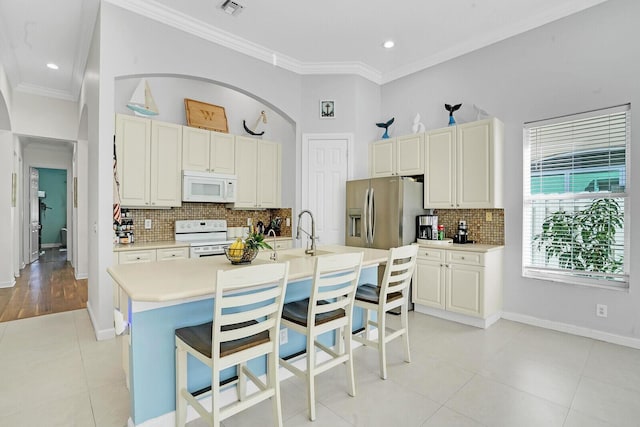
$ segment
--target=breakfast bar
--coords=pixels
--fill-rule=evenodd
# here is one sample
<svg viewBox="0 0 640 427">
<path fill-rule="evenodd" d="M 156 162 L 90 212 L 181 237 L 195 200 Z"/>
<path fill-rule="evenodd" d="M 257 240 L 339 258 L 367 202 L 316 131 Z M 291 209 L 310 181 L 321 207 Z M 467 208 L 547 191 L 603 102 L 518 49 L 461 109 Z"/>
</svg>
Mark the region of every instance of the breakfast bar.
<svg viewBox="0 0 640 427">
<path fill-rule="evenodd" d="M 217 271 L 245 267 L 241 265 L 233 265 L 224 257 L 215 257 L 182 259 L 165 262 L 114 265 L 107 269 L 115 283 L 114 305 L 131 327 L 123 347 L 123 365 L 130 391 L 130 425 L 143 425 L 151 422 L 155 425 L 170 425 L 175 407 L 175 384 L 174 331 L 178 328 L 204 323 L 212 320 Z M 288 282 L 285 303 L 309 297 L 315 258 L 305 254 L 303 249 L 278 250 L 278 262 L 290 262 Z M 377 267 L 386 261 L 389 252 L 385 250 L 328 245 L 318 247 L 318 255 L 333 253 L 364 252 L 363 266 L 359 283 L 377 283 Z M 190 390 L 198 390 L 210 385 L 210 373 L 205 366 L 190 360 L 188 369 Z M 281 356 L 299 353 L 305 349 L 305 338 L 290 331 L 287 343 L 280 345 Z M 269 259 L 272 251 L 263 250 L 251 264 L 272 263 Z M 360 328 L 361 316 L 354 312 L 354 328 Z M 264 372 L 264 362 L 256 359 L 256 370 Z M 223 372 L 222 380 L 234 377 L 234 371 Z M 333 336 L 326 336 L 327 345 L 333 345 Z"/>
</svg>

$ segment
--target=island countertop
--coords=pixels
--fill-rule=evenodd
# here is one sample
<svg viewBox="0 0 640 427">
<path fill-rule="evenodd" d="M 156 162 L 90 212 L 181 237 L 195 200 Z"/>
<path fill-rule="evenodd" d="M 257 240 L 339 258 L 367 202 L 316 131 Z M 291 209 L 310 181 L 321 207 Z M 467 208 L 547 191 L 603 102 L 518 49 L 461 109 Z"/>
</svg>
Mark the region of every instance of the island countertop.
<svg viewBox="0 0 640 427">
<path fill-rule="evenodd" d="M 226 270 L 246 267 L 241 265 L 232 265 L 224 256 L 208 257 L 135 264 L 120 264 L 109 267 L 108 272 L 117 284 L 128 296 L 132 301 L 151 302 L 166 302 L 207 296 L 215 294 L 216 282 L 216 272 L 220 269 Z M 315 258 L 304 254 L 304 249 L 289 249 L 277 251 L 279 262 L 289 261 L 290 264 L 288 282 L 311 277 L 313 273 Z M 364 252 L 363 266 L 370 266 L 386 262 L 388 255 L 388 250 L 373 249 L 335 245 L 325 245 L 317 247 L 319 255 L 330 253 Z M 251 265 L 269 263 L 270 250 L 261 250 L 258 256 Z"/>
</svg>

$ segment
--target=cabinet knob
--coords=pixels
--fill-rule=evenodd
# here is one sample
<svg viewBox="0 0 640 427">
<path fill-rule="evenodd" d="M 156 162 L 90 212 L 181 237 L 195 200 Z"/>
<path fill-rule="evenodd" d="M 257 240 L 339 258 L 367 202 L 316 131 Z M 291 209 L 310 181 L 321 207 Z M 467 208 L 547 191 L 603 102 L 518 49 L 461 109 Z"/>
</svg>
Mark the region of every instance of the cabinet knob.
<svg viewBox="0 0 640 427">
<path fill-rule="evenodd" d="M 429 253 L 427 252 L 425 252 L 425 256 L 429 256 Z"/>
<path fill-rule="evenodd" d="M 461 260 L 464 260 L 466 258 L 463 256 L 462 255 Z"/>
<path fill-rule="evenodd" d="M 452 204 L 449 206 L 454 207 L 454 205 Z"/>
<path fill-rule="evenodd" d="M 138 260 L 142 259 L 138 256 L 138 257 L 135 258 Z"/>
</svg>

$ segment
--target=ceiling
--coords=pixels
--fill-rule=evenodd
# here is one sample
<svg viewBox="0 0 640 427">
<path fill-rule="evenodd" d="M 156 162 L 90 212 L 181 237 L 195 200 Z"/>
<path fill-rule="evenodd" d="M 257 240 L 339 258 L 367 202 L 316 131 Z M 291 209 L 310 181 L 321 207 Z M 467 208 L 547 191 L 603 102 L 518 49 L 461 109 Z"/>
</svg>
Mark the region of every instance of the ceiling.
<svg viewBox="0 0 640 427">
<path fill-rule="evenodd" d="M 606 1 L 600 0 L 486 0 L 429 1 L 335 0 L 311 1 L 289 0 L 235 0 L 245 7 L 241 13 L 230 17 L 219 8 L 223 0 L 102 0 L 113 4 L 191 33 L 302 74 L 355 73 L 380 84 L 385 83 Z M 99 0 L 28 0 L 0 0 L 0 59 L 15 90 L 70 100 L 77 100 L 99 3 Z M 382 42 L 388 39 L 394 40 L 396 45 L 393 49 L 382 49 Z M 60 68 L 56 71 L 46 68 L 46 62 L 55 62 Z"/>
</svg>

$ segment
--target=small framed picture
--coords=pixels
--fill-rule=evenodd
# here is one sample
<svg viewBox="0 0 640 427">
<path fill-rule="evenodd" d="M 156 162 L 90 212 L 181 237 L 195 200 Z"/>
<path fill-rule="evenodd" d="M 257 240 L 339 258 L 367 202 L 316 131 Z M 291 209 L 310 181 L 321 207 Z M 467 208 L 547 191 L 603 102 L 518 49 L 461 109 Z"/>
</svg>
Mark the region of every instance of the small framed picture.
<svg viewBox="0 0 640 427">
<path fill-rule="evenodd" d="M 335 118 L 335 101 L 333 100 L 321 100 L 320 103 L 320 118 L 325 119 L 331 119 Z"/>
</svg>

